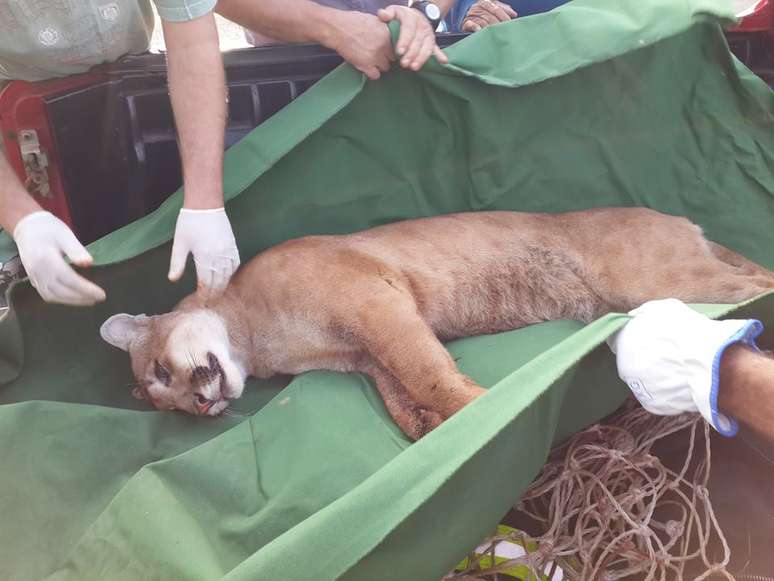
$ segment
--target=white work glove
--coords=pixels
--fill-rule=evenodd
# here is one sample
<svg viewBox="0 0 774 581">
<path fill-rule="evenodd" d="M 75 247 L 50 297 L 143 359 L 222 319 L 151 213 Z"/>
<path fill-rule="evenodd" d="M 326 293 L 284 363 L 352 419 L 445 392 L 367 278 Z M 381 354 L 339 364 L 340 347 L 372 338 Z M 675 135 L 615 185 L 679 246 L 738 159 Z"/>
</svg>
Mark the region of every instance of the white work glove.
<svg viewBox="0 0 774 581">
<path fill-rule="evenodd" d="M 29 214 L 20 220 L 14 229 L 13 236 L 18 249 L 21 261 L 33 286 L 45 301 L 81 306 L 92 305 L 105 299 L 105 292 L 100 288 L 75 272 L 65 260 L 64 255 L 78 266 L 89 266 L 92 262 L 92 256 L 79 242 L 66 224 L 49 212 L 39 211 Z"/>
<path fill-rule="evenodd" d="M 630 388 L 645 409 L 657 415 L 671 415 L 698 411 L 720 434 L 730 437 L 738 431 L 737 421 L 718 412 L 719 371 L 722 354 L 729 345 L 740 342 L 757 349 L 754 339 L 764 330 L 761 322 L 753 319 L 715 321 L 697 312 L 675 298 L 648 302 L 630 313 L 634 318 L 607 342 L 616 355 L 619 376 Z"/>
<path fill-rule="evenodd" d="M 179 280 L 184 272 L 188 255 L 193 254 L 199 288 L 207 298 L 223 291 L 240 263 L 239 255 L 232 229 L 224 208 L 205 210 L 193 210 L 182 208 L 177 220 L 170 264 L 169 277 L 172 282 Z"/>
</svg>

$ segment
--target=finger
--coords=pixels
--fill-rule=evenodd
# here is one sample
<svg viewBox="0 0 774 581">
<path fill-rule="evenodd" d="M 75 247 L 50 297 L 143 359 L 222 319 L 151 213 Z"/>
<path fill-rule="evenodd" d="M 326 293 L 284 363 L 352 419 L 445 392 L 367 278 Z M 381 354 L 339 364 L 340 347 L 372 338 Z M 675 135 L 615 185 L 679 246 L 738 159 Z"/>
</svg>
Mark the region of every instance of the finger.
<svg viewBox="0 0 774 581">
<path fill-rule="evenodd" d="M 498 20 L 498 22 L 505 22 L 510 21 L 511 18 L 508 13 L 504 10 L 499 2 L 495 2 L 491 0 L 485 4 L 486 10 Z"/>
<path fill-rule="evenodd" d="M 89 297 L 85 297 L 75 291 L 62 287 L 52 291 L 52 297 L 43 300 L 47 301 L 45 302 L 63 304 L 71 306 L 92 306 L 98 302 Z"/>
<path fill-rule="evenodd" d="M 474 22 L 475 22 L 482 28 L 483 28 L 487 27 L 493 23 L 489 22 L 486 17 L 483 15 L 481 16 L 477 16 L 473 17 Z"/>
<path fill-rule="evenodd" d="M 173 243 L 170 262 L 170 269 L 168 275 L 168 279 L 173 282 L 177 282 L 183 274 L 186 264 L 188 255 L 188 251 L 187 247 L 178 243 L 176 239 Z"/>
<path fill-rule="evenodd" d="M 88 301 L 76 292 L 68 289 L 55 281 L 50 284 L 37 289 L 41 297 L 45 302 L 50 303 L 63 304 L 73 306 L 89 306 L 94 304 L 94 301 Z"/>
<path fill-rule="evenodd" d="M 396 48 L 397 55 L 401 57 L 401 64 L 404 68 L 409 66 L 415 56 L 417 51 L 421 48 L 421 38 L 417 40 L 417 33 L 418 29 L 417 20 L 412 13 L 410 16 L 400 17 L 400 33 Z M 412 12 L 416 12 L 416 17 L 425 18 L 417 11 L 409 8 Z"/>
<path fill-rule="evenodd" d="M 226 259 L 213 267 L 213 276 L 211 288 L 212 292 L 218 294 L 224 289 L 228 281 L 230 266 L 230 260 Z"/>
<path fill-rule="evenodd" d="M 501 2 L 498 2 L 498 5 L 509 15 L 511 19 L 514 19 L 518 17 L 518 14 L 509 4 Z"/>
<path fill-rule="evenodd" d="M 212 287 L 215 273 L 215 269 L 210 265 L 201 265 L 195 260 L 195 264 L 197 275 L 197 288 L 206 291 L 205 294 L 208 294 Z"/>
<path fill-rule="evenodd" d="M 470 16 L 466 22 L 468 24 L 469 30 L 475 32 L 479 31 L 484 28 L 488 25 L 485 20 L 475 16 Z"/>
<path fill-rule="evenodd" d="M 49 288 L 50 293 L 56 297 L 56 302 L 75 305 L 92 305 L 98 302 L 104 301 L 106 297 L 104 290 L 76 272 L 68 267 L 67 271 L 62 271 Z"/>
<path fill-rule="evenodd" d="M 75 264 L 79 266 L 89 266 L 93 263 L 93 258 L 85 248 L 77 239 L 73 233 L 68 229 L 61 240 L 61 249 L 68 258 Z"/>
<path fill-rule="evenodd" d="M 492 13 L 487 10 L 482 10 L 479 15 L 473 16 L 484 22 L 483 26 L 488 26 L 496 24 L 500 22 L 498 18 Z"/>
<path fill-rule="evenodd" d="M 382 73 L 385 73 L 389 71 L 391 65 L 391 61 L 388 57 L 384 56 L 378 60 L 378 61 L 375 65 L 378 70 Z"/>
<path fill-rule="evenodd" d="M 378 80 L 381 75 L 379 68 L 375 66 L 370 66 L 359 68 L 359 70 L 364 74 L 371 80 Z"/>
<path fill-rule="evenodd" d="M 422 48 L 422 44 L 425 39 L 424 31 L 417 30 L 418 28 L 415 20 L 411 18 L 411 24 L 406 24 L 406 35 L 411 34 L 410 41 L 404 47 L 403 52 L 397 52 L 401 55 L 400 64 L 404 69 L 409 67 L 414 61 Z M 401 23 L 401 36 L 403 36 L 403 26 Z M 420 17 L 423 18 L 425 17 L 417 12 Z"/>
<path fill-rule="evenodd" d="M 412 63 L 412 70 L 417 71 L 424 65 L 429 58 L 435 46 L 435 39 L 434 35 L 427 35 L 425 38 L 421 48 L 417 56 Z"/>
<path fill-rule="evenodd" d="M 396 10 L 396 6 L 392 5 L 385 8 L 377 10 L 377 15 L 380 20 L 385 23 L 388 23 L 397 18 Z"/>
<path fill-rule="evenodd" d="M 229 261 L 221 267 L 218 272 L 214 282 L 213 287 L 214 291 L 219 294 L 223 292 L 227 286 L 233 272 L 232 265 L 230 261 Z"/>
<path fill-rule="evenodd" d="M 440 63 L 444 64 L 448 63 L 448 57 L 436 44 L 433 49 L 433 53 L 435 57 Z"/>
<path fill-rule="evenodd" d="M 468 18 L 464 22 L 462 26 L 462 32 L 476 32 L 480 31 L 482 27 L 472 19 Z"/>
</svg>

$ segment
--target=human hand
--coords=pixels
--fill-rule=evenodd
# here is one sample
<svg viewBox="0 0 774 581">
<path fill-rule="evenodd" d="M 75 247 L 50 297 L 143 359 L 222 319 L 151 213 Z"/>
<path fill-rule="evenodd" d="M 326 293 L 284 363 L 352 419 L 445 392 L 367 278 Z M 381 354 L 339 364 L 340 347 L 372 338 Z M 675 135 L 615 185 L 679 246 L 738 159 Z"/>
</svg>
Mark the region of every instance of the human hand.
<svg viewBox="0 0 774 581">
<path fill-rule="evenodd" d="M 339 55 L 372 80 L 380 79 L 381 74 L 389 70 L 391 62 L 395 60 L 389 29 L 380 19 L 373 15 L 354 11 L 340 11 L 336 10 L 335 36 L 330 45 Z"/>
<path fill-rule="evenodd" d="M 619 375 L 646 410 L 659 415 L 671 415 L 687 412 L 700 412 L 717 431 L 729 437 L 737 431 L 736 421 L 722 414 L 718 408 L 719 370 L 718 362 L 728 344 L 739 342 L 755 348 L 755 337 L 764 329 L 758 320 L 713 320 L 699 313 L 676 299 L 651 300 L 629 313 L 633 318 L 616 334 L 607 340 L 615 355 Z"/>
<path fill-rule="evenodd" d="M 169 279 L 174 282 L 180 279 L 184 271 L 188 255 L 193 254 L 199 290 L 206 299 L 222 292 L 240 263 L 239 255 L 232 229 L 224 208 L 201 210 L 194 210 L 182 208 L 178 216 L 170 262 Z"/>
<path fill-rule="evenodd" d="M 78 274 L 65 260 L 65 256 L 78 266 L 90 266 L 93 260 L 90 254 L 80 243 L 66 224 L 49 212 L 38 211 L 29 214 L 20 220 L 14 228 L 13 237 L 17 245 L 21 261 L 33 286 L 44 300 L 49 302 L 80 306 L 89 306 L 106 299 L 104 290 Z"/>
<path fill-rule="evenodd" d="M 491 25 L 509 21 L 517 17 L 517 14 L 510 5 L 504 3 L 497 0 L 478 0 L 469 9 L 463 21 L 461 28 L 463 32 L 476 32 L 486 27 Z"/>
<path fill-rule="evenodd" d="M 433 54 L 440 63 L 448 63 L 448 58 L 438 46 L 437 47 L 435 33 L 428 19 L 419 11 L 411 7 L 398 5 L 392 5 L 378 11 L 377 15 L 381 21 L 386 24 L 394 20 L 400 22 L 400 32 L 395 51 L 400 59 L 401 67 L 416 71 L 420 69 Z"/>
</svg>

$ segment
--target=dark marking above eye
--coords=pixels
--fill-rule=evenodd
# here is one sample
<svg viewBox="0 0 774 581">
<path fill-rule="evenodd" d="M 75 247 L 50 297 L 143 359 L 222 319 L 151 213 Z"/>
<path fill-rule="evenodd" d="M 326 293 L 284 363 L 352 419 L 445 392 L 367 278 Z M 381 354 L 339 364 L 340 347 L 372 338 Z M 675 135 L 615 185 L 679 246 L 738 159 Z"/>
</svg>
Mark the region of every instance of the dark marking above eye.
<svg viewBox="0 0 774 581">
<path fill-rule="evenodd" d="M 217 357 L 213 353 L 209 352 L 207 354 L 208 363 L 210 371 L 214 375 L 223 373 L 223 370 Z"/>
<path fill-rule="evenodd" d="M 209 352 L 207 355 L 208 368 L 202 365 L 192 369 L 191 380 L 194 385 L 200 385 L 211 381 L 218 377 L 222 377 L 224 373 L 222 368 L 216 356 Z"/>
<path fill-rule="evenodd" d="M 157 379 L 162 383 L 167 386 L 169 386 L 171 382 L 171 374 L 164 366 L 160 364 L 158 360 L 154 360 L 154 373 Z"/>
</svg>

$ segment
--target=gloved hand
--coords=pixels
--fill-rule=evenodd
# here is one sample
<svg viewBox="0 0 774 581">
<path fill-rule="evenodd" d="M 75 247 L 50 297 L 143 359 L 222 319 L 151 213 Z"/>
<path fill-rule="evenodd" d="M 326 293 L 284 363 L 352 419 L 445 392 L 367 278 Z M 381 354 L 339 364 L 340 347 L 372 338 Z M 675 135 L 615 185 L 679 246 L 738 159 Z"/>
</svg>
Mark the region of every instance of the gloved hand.
<svg viewBox="0 0 774 581">
<path fill-rule="evenodd" d="M 77 266 L 89 266 L 92 262 L 92 257 L 85 248 L 81 245 L 67 225 L 47 211 L 37 211 L 29 214 L 20 220 L 14 229 L 13 237 L 17 245 L 21 261 L 33 285 L 45 301 L 82 306 L 91 305 L 106 299 L 104 290 L 76 273 L 66 261 L 65 255 Z"/>
<path fill-rule="evenodd" d="M 205 210 L 194 210 L 182 208 L 177 220 L 170 264 L 169 277 L 172 282 L 179 280 L 184 271 L 188 255 L 193 254 L 199 289 L 207 299 L 223 291 L 240 263 L 239 255 L 232 229 L 224 208 Z"/>
<path fill-rule="evenodd" d="M 630 313 L 634 318 L 607 342 L 617 356 L 618 373 L 646 410 L 659 415 L 671 415 L 687 412 L 700 412 L 717 431 L 726 436 L 734 436 L 739 428 L 737 422 L 718 411 L 720 361 L 725 348 L 740 341 L 755 348 L 755 340 L 764 328 L 758 320 L 729 320 L 715 321 L 697 312 L 675 298 L 648 302 Z"/>
</svg>

